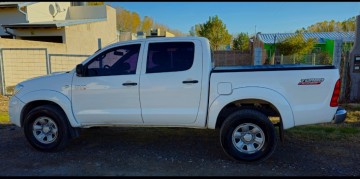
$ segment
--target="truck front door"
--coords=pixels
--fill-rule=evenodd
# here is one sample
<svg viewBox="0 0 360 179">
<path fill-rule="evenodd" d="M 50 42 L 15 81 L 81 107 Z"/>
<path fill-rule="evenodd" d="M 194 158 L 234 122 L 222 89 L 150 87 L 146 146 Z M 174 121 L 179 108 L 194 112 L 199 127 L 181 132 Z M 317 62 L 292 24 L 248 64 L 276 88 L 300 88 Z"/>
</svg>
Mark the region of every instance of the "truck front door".
<svg viewBox="0 0 360 179">
<path fill-rule="evenodd" d="M 139 97 L 139 72 L 141 67 L 138 65 L 138 58 L 141 54 L 140 50 L 141 44 L 132 44 L 114 47 L 104 51 L 83 65 L 85 69 L 85 75 L 80 77 L 74 74 L 72 86 L 72 106 L 76 119 L 82 124 L 132 124 L 143 123 L 141 116 Z"/>
</svg>

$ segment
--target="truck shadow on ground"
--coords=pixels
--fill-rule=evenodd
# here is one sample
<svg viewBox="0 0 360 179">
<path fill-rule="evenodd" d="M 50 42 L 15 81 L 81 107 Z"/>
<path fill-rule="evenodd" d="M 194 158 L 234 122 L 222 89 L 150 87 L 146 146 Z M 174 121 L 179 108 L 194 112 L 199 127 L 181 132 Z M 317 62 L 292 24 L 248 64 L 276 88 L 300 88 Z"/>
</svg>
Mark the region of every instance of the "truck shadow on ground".
<svg viewBox="0 0 360 179">
<path fill-rule="evenodd" d="M 83 129 L 80 137 L 71 141 L 63 151 L 46 153 L 37 151 L 28 144 L 21 128 L 11 125 L 0 125 L 0 146 L 2 154 L 0 168 L 0 175 L 4 176 L 13 175 L 47 176 L 51 175 L 72 176 L 104 175 L 117 176 L 224 176 L 326 176 L 360 175 L 359 171 L 355 164 L 360 158 L 356 153 L 359 149 L 359 145 L 354 145 L 350 148 L 343 143 L 315 141 L 307 141 L 286 137 L 284 143 L 279 142 L 277 148 L 272 156 L 264 162 L 252 164 L 242 163 L 231 160 L 223 151 L 220 144 L 218 130 L 210 130 L 175 128 L 127 128 L 129 127 Z"/>
</svg>

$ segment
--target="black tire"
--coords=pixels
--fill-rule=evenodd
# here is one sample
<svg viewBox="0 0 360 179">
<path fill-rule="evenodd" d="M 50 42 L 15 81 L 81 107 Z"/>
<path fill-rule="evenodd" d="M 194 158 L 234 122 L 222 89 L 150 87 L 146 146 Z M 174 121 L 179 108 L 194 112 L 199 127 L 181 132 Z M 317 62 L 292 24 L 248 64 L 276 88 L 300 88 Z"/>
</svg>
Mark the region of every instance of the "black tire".
<svg viewBox="0 0 360 179">
<path fill-rule="evenodd" d="M 63 111 L 56 106 L 52 105 L 45 105 L 34 108 L 26 115 L 24 122 L 24 132 L 27 139 L 31 146 L 38 150 L 45 152 L 50 152 L 62 150 L 68 144 L 70 137 L 69 128 L 67 120 L 68 120 L 66 116 Z M 34 130 L 32 129 L 36 128 L 40 126 L 46 126 L 41 129 Z M 39 141 L 35 136 L 35 135 L 39 137 Z M 44 125 L 42 123 L 43 121 Z"/>
<path fill-rule="evenodd" d="M 246 162 L 260 162 L 266 160 L 275 150 L 277 144 L 277 140 L 274 126 L 267 116 L 260 112 L 256 110 L 252 109 L 243 109 L 233 113 L 227 117 L 222 126 L 220 132 L 220 137 L 221 145 L 226 154 L 231 158 L 237 161 Z"/>
</svg>

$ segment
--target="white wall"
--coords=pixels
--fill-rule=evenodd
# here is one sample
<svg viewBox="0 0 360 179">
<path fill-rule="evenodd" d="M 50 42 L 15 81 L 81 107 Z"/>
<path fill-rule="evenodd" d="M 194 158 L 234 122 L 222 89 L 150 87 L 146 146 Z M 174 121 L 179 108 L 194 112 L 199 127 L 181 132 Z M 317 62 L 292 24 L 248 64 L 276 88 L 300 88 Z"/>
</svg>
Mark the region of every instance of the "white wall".
<svg viewBox="0 0 360 179">
<path fill-rule="evenodd" d="M 79 54 L 91 54 L 95 52 L 98 48 L 98 38 L 101 38 L 102 47 L 118 41 L 116 26 L 116 10 L 109 6 L 102 6 L 105 8 L 107 15 L 107 19 L 104 21 L 95 22 L 86 24 L 81 24 L 69 26 L 65 28 L 65 42 L 67 46 L 68 53 Z"/>
<path fill-rule="evenodd" d="M 106 5 L 97 6 L 71 6 L 69 9 L 70 20 L 71 19 L 92 19 L 105 18 L 107 17 L 106 6 Z"/>
<path fill-rule="evenodd" d="M 28 19 L 30 23 L 33 22 L 50 21 L 57 20 L 65 20 L 67 16 L 69 7 L 70 7 L 70 2 L 56 2 L 56 3 L 60 5 L 61 9 L 62 12 L 57 13 L 54 19 L 50 12 L 50 6 L 52 5 L 55 9 L 56 10 L 55 2 L 37 2 L 39 3 L 30 4 L 32 5 L 27 6 L 27 11 Z"/>
</svg>

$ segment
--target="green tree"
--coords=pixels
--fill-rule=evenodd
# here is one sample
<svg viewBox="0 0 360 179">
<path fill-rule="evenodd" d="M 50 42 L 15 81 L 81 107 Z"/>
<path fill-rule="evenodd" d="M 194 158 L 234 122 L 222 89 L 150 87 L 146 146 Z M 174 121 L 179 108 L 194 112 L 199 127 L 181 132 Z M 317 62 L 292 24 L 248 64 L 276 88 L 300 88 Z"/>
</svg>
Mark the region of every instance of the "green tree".
<svg viewBox="0 0 360 179">
<path fill-rule="evenodd" d="M 241 33 L 234 39 L 233 40 L 233 50 L 241 50 L 241 51 L 245 50 L 249 50 L 249 40 L 250 40 L 248 35 L 245 33 Z"/>
<path fill-rule="evenodd" d="M 355 17 L 352 17 L 348 19 L 343 21 L 337 21 L 333 20 L 327 21 L 327 20 L 320 22 L 318 22 L 314 24 L 309 26 L 305 29 L 304 27 L 300 29 L 296 30 L 296 32 L 338 32 L 342 32 L 355 31 Z"/>
<path fill-rule="evenodd" d="M 205 37 L 210 40 L 210 45 L 213 50 L 218 50 L 223 46 L 229 44 L 230 44 L 232 36 L 229 34 L 225 24 L 219 19 L 217 15 L 213 17 L 209 17 L 209 19 L 206 23 L 202 24 L 200 24 L 199 31 L 197 31 L 197 35 L 200 36 Z"/>
<path fill-rule="evenodd" d="M 199 30 L 200 30 L 200 24 L 196 24 L 195 26 L 192 26 L 189 32 L 189 35 L 192 36 L 196 36 L 197 35 Z"/>
<path fill-rule="evenodd" d="M 277 48 L 278 48 L 281 54 L 288 55 L 304 55 L 308 53 L 312 50 L 314 46 L 316 41 L 314 38 L 310 38 L 307 40 L 306 41 L 301 33 L 298 33 L 294 36 L 292 36 L 287 38 L 281 42 L 277 44 Z"/>
<path fill-rule="evenodd" d="M 341 22 L 341 24 L 343 31 L 347 32 L 348 31 L 355 31 L 356 24 L 355 20 L 356 21 L 355 15 L 354 17 L 352 17 L 346 20 Z"/>
<path fill-rule="evenodd" d="M 296 30 L 295 33 L 303 33 L 308 31 L 303 27 L 303 28 Z"/>
<path fill-rule="evenodd" d="M 329 54 L 330 53 L 324 52 L 319 52 L 321 53 L 317 54 L 317 59 L 319 59 L 320 63 L 320 64 L 325 65 L 331 65 L 332 63 L 332 59 Z"/>
</svg>

